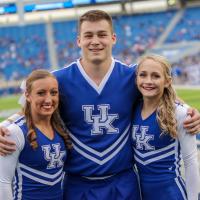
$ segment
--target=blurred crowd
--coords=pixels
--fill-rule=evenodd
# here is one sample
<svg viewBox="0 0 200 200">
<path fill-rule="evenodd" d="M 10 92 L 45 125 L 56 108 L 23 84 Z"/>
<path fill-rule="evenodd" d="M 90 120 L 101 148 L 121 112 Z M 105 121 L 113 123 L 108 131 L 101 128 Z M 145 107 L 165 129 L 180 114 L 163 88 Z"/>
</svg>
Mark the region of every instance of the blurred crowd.
<svg viewBox="0 0 200 200">
<path fill-rule="evenodd" d="M 31 24 L 33 25 L 1 27 L 0 32 L 0 80 L 5 81 L 21 80 L 34 69 L 43 68 L 50 69 L 51 67 L 48 48 L 48 39 L 45 27 L 45 24 Z M 138 57 L 144 54 L 149 49 L 153 47 L 168 25 L 177 12 L 176 10 L 162 12 L 123 16 L 113 16 L 115 28 L 117 34 L 118 42 L 114 49 L 114 57 L 128 64 L 135 63 Z M 56 50 L 59 67 L 62 67 L 80 57 L 80 51 L 76 44 L 77 28 L 76 30 L 77 25 L 75 21 L 52 22 L 54 46 Z M 200 41 L 200 20 L 199 16 L 200 8 L 187 8 L 182 18 L 166 39 L 165 43 L 169 43 L 185 41 Z M 184 83 L 193 84 L 200 84 L 200 52 L 193 55 L 185 57 L 177 62 L 173 63 L 173 74 L 175 83 L 180 84 Z M 3 89 L 2 90 L 0 82 L 0 94 L 17 92 L 17 90 L 9 88 Z"/>
<path fill-rule="evenodd" d="M 178 62 L 172 63 L 172 73 L 174 78 L 174 82 L 175 84 L 188 85 L 200 85 L 200 50 L 199 52 L 193 55 L 186 56 L 184 57 L 180 60 Z"/>
</svg>

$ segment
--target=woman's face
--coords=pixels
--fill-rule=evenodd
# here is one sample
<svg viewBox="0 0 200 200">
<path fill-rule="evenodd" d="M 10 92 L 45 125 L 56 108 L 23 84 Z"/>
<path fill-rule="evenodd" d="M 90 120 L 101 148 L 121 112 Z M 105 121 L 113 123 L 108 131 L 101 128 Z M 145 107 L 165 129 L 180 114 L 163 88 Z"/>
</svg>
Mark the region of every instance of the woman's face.
<svg viewBox="0 0 200 200">
<path fill-rule="evenodd" d="M 45 117 L 49 116 L 50 117 L 57 108 L 58 107 L 59 99 L 58 84 L 56 79 L 52 77 L 46 77 L 48 78 L 40 79 L 39 79 L 33 82 L 32 85 L 30 94 L 26 94 L 27 101 L 30 103 L 31 111 L 33 117 Z"/>
<path fill-rule="evenodd" d="M 144 98 L 159 98 L 163 95 L 164 89 L 168 85 L 164 75 L 164 71 L 163 67 L 160 63 L 155 61 L 151 59 L 146 59 L 146 60 L 142 62 L 138 69 L 137 78 L 137 85 L 139 90 L 142 94 Z"/>
</svg>

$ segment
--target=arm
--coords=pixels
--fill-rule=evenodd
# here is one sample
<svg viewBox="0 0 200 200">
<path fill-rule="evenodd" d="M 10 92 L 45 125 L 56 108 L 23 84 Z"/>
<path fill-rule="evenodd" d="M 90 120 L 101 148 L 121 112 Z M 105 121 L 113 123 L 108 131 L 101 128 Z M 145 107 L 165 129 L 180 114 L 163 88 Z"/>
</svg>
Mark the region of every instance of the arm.
<svg viewBox="0 0 200 200">
<path fill-rule="evenodd" d="M 13 124 L 12 125 L 8 127 L 8 129 L 11 133 L 10 137 L 9 135 L 8 138 L 16 142 L 17 150 L 11 155 L 9 155 L 5 157 L 0 156 L 0 199 L 12 200 L 13 199 L 12 194 L 12 181 L 14 176 L 15 170 L 18 160 L 20 153 L 24 146 L 24 138 L 23 134 L 21 130 L 17 125 Z"/>
<path fill-rule="evenodd" d="M 7 127 L 14 121 L 18 119 L 21 115 L 21 113 L 19 113 L 12 115 L 12 116 L 0 123 L 0 154 L 1 156 L 5 156 L 5 155 L 13 153 L 13 151 L 17 150 L 16 149 L 15 144 L 16 143 L 11 140 L 5 137 L 10 135 L 10 133 L 6 127 Z"/>
<path fill-rule="evenodd" d="M 186 112 L 187 110 L 178 109 L 177 117 L 178 125 L 178 139 L 180 143 L 182 156 L 183 158 L 185 170 L 185 176 L 186 188 L 188 199 L 189 200 L 196 200 L 198 199 L 199 185 L 199 171 L 198 164 L 197 151 L 196 136 L 187 133 L 186 129 L 183 127 L 183 123 L 186 118 Z"/>
<path fill-rule="evenodd" d="M 191 118 L 187 118 L 184 122 L 184 128 L 186 128 L 189 133 L 192 134 L 196 134 L 200 133 L 200 114 L 198 110 L 194 108 L 188 108 L 187 113 L 187 114 L 191 116 Z"/>
</svg>

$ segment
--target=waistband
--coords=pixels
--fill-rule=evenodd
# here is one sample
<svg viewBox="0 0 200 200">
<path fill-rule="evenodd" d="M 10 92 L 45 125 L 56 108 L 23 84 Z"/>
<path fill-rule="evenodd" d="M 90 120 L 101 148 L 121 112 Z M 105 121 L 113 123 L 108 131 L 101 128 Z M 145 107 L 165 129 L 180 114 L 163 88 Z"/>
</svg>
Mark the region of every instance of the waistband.
<svg viewBox="0 0 200 200">
<path fill-rule="evenodd" d="M 130 168 L 132 169 L 128 169 L 118 172 L 119 173 L 114 173 L 109 175 L 101 176 L 85 176 L 70 174 L 68 174 L 66 175 L 72 178 L 76 178 L 88 180 L 106 180 L 111 179 L 118 176 L 122 175 L 126 173 L 132 173 L 136 174 L 137 173 L 134 168 Z"/>
</svg>

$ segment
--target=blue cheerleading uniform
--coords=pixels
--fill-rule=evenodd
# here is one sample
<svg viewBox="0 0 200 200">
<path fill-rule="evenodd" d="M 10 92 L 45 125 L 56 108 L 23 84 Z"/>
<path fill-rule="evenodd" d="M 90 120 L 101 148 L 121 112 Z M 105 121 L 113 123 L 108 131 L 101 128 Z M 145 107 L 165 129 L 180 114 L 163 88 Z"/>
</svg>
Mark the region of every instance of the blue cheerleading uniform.
<svg viewBox="0 0 200 200">
<path fill-rule="evenodd" d="M 177 129 L 178 133 L 177 139 L 172 138 L 169 134 L 162 133 L 156 118 L 156 111 L 144 120 L 141 115 L 142 107 L 142 103 L 136 107 L 134 114 L 132 130 L 132 136 L 134 151 L 134 155 L 140 179 L 141 191 L 143 200 L 153 200 L 157 199 L 162 200 L 187 200 L 185 199 L 193 200 L 197 200 L 198 190 L 198 175 L 197 152 L 195 136 L 186 133 L 186 131 L 183 127 L 183 122 L 187 115 L 187 109 L 182 105 L 176 103 L 176 116 L 178 127 Z M 180 167 L 181 155 L 183 158 L 185 169 L 185 174 L 186 180 L 184 181 L 181 175 Z"/>
<path fill-rule="evenodd" d="M 47 138 L 40 130 L 36 128 L 37 139 L 38 147 L 35 149 L 32 148 L 27 140 L 27 135 L 28 131 L 24 117 L 22 117 L 13 124 L 8 127 L 11 134 L 10 138 L 16 142 L 17 150 L 11 155 L 4 157 L 0 157 L 0 195 L 1 199 L 11 200 L 63 200 L 63 192 L 62 188 L 63 176 L 63 169 L 67 154 L 64 142 L 60 135 L 55 132 L 53 139 Z"/>
<path fill-rule="evenodd" d="M 134 83 L 135 79 L 135 69 L 127 66 L 119 61 L 113 59 L 112 63 L 107 73 L 98 87 L 91 78 L 86 74 L 81 65 L 79 60 L 64 68 L 54 72 L 59 84 L 60 98 L 60 111 L 62 118 L 70 132 L 73 145 L 72 149 L 69 153 L 69 158 L 66 167 L 67 175 L 65 183 L 65 199 L 87 199 L 91 200 L 96 199 L 106 200 L 129 199 L 139 199 L 138 195 L 139 193 L 136 176 L 132 169 L 133 165 L 133 154 L 130 137 L 131 119 L 132 115 L 131 111 L 135 102 L 139 94 L 137 88 Z M 120 184 L 117 186 L 119 180 L 119 176 L 121 181 L 128 184 L 126 188 Z"/>
</svg>

